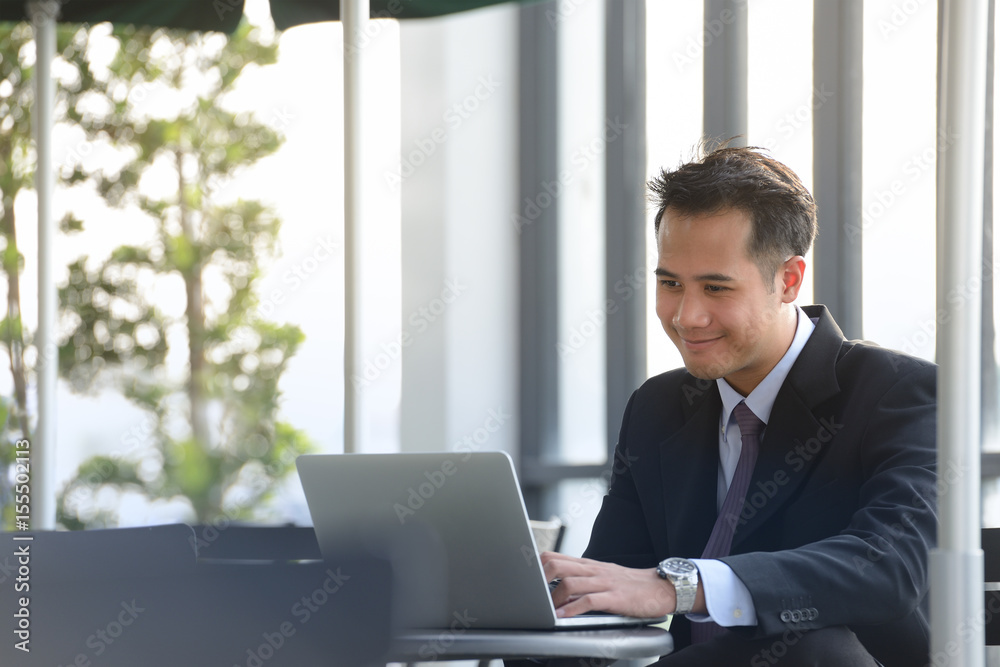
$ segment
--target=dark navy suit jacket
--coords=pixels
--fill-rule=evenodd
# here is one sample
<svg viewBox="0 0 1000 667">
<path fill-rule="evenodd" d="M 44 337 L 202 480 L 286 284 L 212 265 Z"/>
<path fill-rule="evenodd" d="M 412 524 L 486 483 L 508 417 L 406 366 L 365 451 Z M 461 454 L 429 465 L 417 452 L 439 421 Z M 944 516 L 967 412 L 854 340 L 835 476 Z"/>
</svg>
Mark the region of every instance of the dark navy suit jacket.
<svg viewBox="0 0 1000 667">
<path fill-rule="evenodd" d="M 930 646 L 927 615 L 928 555 L 936 536 L 936 365 L 864 342 L 847 341 L 824 306 L 806 306 L 806 314 L 819 321 L 778 393 L 762 441 L 759 455 L 727 563 L 751 591 L 759 625 L 737 631 L 758 637 L 778 635 L 791 642 L 801 631 L 835 625 L 849 625 L 872 654 L 888 667 L 926 665 Z M 649 379 L 632 396 L 624 413 L 609 491 L 595 524 L 585 557 L 636 567 L 650 567 L 670 556 L 699 558 L 715 523 L 721 402 L 715 381 L 698 380 L 681 368 Z M 690 643 L 690 622 L 678 616 L 671 627 L 678 648 Z"/>
</svg>

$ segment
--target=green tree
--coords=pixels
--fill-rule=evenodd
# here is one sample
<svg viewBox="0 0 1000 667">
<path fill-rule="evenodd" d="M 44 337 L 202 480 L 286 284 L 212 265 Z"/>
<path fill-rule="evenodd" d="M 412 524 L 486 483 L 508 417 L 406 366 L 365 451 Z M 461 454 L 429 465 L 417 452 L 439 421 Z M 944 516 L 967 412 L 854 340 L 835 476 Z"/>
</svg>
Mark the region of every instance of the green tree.
<svg viewBox="0 0 1000 667">
<path fill-rule="evenodd" d="M 139 436 L 122 438 L 127 448 L 85 461 L 59 498 L 59 522 L 72 529 L 117 524 L 115 504 L 95 505 L 95 498 L 138 494 L 149 500 L 185 500 L 195 521 L 248 517 L 292 468 L 295 456 L 310 449 L 305 434 L 278 420 L 278 381 L 304 336 L 296 326 L 275 324 L 256 317 L 255 285 L 262 261 L 275 255 L 279 223 L 273 212 L 257 201 L 226 201 L 224 187 L 242 169 L 275 152 L 282 141 L 277 132 L 250 114 L 226 110 L 224 100 L 246 68 L 274 63 L 277 45 L 263 41 L 257 29 L 245 23 L 231 36 L 116 27 L 111 35 L 117 45 L 111 63 L 97 66 L 88 52 L 81 81 L 86 90 L 65 105 L 67 121 L 84 129 L 90 146 L 110 147 L 119 158 L 88 171 L 83 162 L 62 165 L 64 178 L 87 183 L 110 204 L 154 222 L 155 234 L 146 244 L 120 246 L 99 262 L 85 256 L 70 264 L 67 283 L 60 289 L 61 329 L 66 337 L 59 350 L 60 374 L 76 392 L 91 392 L 113 385 L 150 416 Z M 186 310 L 180 319 L 166 316 L 151 297 L 151 286 L 182 283 Z M 186 347 L 188 365 L 182 379 L 171 375 L 166 356 L 176 346 Z M 149 99 L 166 91 L 190 102 L 169 113 Z"/>
</svg>

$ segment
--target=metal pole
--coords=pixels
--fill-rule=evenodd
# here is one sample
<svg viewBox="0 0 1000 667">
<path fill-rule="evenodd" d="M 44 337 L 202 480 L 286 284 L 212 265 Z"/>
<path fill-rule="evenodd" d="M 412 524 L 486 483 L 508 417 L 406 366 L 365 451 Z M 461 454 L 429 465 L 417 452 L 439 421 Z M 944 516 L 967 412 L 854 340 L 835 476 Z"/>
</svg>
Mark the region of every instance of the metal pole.
<svg viewBox="0 0 1000 667">
<path fill-rule="evenodd" d="M 559 130 L 559 23 L 552 24 L 544 18 L 553 5 L 549 3 L 528 3 L 519 8 L 518 66 L 519 74 L 519 193 L 518 197 L 519 293 L 520 364 L 519 397 L 520 454 L 518 474 L 529 516 L 540 518 L 549 516 L 555 509 L 552 479 L 546 477 L 547 463 L 559 449 L 559 365 L 556 349 L 559 338 L 559 198 L 549 195 L 542 185 L 559 182 L 558 144 Z"/>
<path fill-rule="evenodd" d="M 813 147 L 814 187 L 820 230 L 813 253 L 815 294 L 814 302 L 827 305 L 846 336 L 851 339 L 862 339 L 863 300 L 862 279 L 862 179 L 863 11 L 862 0 L 814 0 L 814 89 L 832 91 L 831 100 L 814 105 L 814 124 Z"/>
<path fill-rule="evenodd" d="M 54 278 L 53 249 L 56 233 L 52 212 L 54 180 L 51 139 L 55 83 L 51 75 L 51 65 L 56 49 L 55 24 L 61 6 L 57 0 L 43 0 L 29 2 L 28 10 L 33 26 L 36 49 L 34 123 L 37 156 L 36 187 L 38 202 L 38 324 L 35 347 L 38 355 L 36 366 L 38 401 L 38 420 L 36 442 L 31 443 L 31 489 L 32 511 L 31 528 L 37 530 L 51 530 L 55 528 L 56 510 L 56 491 L 54 485 L 56 434 L 56 389 L 58 378 L 58 350 L 54 339 L 58 296 Z"/>
<path fill-rule="evenodd" d="M 994 195 L 993 187 L 994 173 L 994 154 L 993 147 L 995 130 L 993 121 L 995 105 L 994 69 L 995 53 L 995 0 L 987 0 L 988 11 L 987 28 L 986 87 L 983 184 L 983 267 L 988 267 L 983 276 L 981 338 L 981 429 L 982 450 L 996 447 L 1000 430 L 1000 414 L 996 411 L 1000 403 L 1000 397 L 995 349 L 996 341 L 996 328 L 994 324 L 995 272 L 992 268 L 994 264 L 994 221 L 993 217 Z M 985 474 L 983 480 L 990 479 Z"/>
<path fill-rule="evenodd" d="M 606 187 L 605 216 L 606 300 L 614 301 L 619 310 L 607 317 L 606 364 L 607 389 L 606 408 L 608 463 L 612 463 L 622 417 L 629 395 L 646 379 L 646 302 L 641 288 L 647 277 L 646 240 L 652 236 L 652 226 L 648 225 L 645 207 L 646 163 L 646 79 L 645 2 L 641 0 L 615 1 L 605 3 L 606 27 L 605 105 L 607 118 L 621 121 L 625 129 L 619 139 L 606 145 Z M 623 279 L 629 281 L 641 275 L 643 279 L 635 288 L 635 293 L 623 296 L 618 290 Z"/>
<path fill-rule="evenodd" d="M 344 402 L 344 452 L 364 451 L 360 441 L 362 417 L 359 392 L 352 380 L 363 372 L 360 347 L 362 319 L 361 304 L 361 273 L 362 249 L 361 228 L 364 218 L 364 129 L 363 104 L 364 100 L 362 38 L 366 33 L 369 19 L 369 0 L 341 0 L 341 17 L 343 27 L 345 168 L 344 181 L 345 215 L 344 220 L 345 266 Z"/>
<path fill-rule="evenodd" d="M 704 23 L 706 31 L 713 37 L 709 41 L 707 37 L 704 51 L 703 132 L 708 139 L 726 139 L 735 138 L 731 146 L 745 146 L 747 142 L 748 122 L 748 87 L 747 68 L 748 40 L 748 3 L 744 0 L 705 0 L 704 5 L 705 12 Z"/>
<path fill-rule="evenodd" d="M 938 452 L 940 521 L 937 548 L 930 553 L 931 599 L 931 663 L 981 667 L 984 661 L 983 600 L 983 553 L 980 547 L 980 329 L 981 321 L 983 181 L 987 4 L 980 0 L 941 0 L 939 17 L 938 136 L 958 136 L 946 150 L 939 143 L 937 161 L 937 306 L 949 315 L 941 318 L 937 341 L 937 359 L 940 366 L 938 392 Z"/>
</svg>

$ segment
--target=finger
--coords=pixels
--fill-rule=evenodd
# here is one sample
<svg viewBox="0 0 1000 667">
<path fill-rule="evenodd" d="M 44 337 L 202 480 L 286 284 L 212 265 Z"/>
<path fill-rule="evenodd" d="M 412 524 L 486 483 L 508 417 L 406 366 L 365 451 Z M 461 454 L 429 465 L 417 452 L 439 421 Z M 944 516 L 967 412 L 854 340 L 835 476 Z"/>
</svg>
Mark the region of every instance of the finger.
<svg viewBox="0 0 1000 667">
<path fill-rule="evenodd" d="M 558 585 L 553 589 L 551 594 L 554 606 L 558 608 L 570 601 L 579 598 L 580 596 L 595 592 L 598 589 L 595 582 L 590 577 L 568 577 L 560 580 Z"/>
<path fill-rule="evenodd" d="M 592 575 L 568 576 L 560 580 L 559 584 L 552 592 L 553 603 L 557 608 L 581 597 L 599 595 L 603 598 L 613 594 L 615 590 L 615 581 L 598 572 Z"/>
<path fill-rule="evenodd" d="M 572 598 L 555 609 L 558 618 L 567 618 L 588 612 L 597 610 L 606 611 L 601 602 L 608 597 L 602 593 L 592 593 Z"/>
<path fill-rule="evenodd" d="M 595 572 L 594 566 L 580 559 L 572 558 L 559 558 L 557 559 L 549 559 L 543 562 L 543 568 L 547 581 L 551 581 L 558 578 L 564 578 L 568 576 L 586 576 Z"/>
<path fill-rule="evenodd" d="M 552 600 L 553 606 L 557 609 L 569 603 L 574 601 L 581 596 L 573 595 L 563 592 L 558 594 L 553 594 Z"/>
<path fill-rule="evenodd" d="M 568 555 L 556 552 L 547 551 L 541 552 L 540 557 L 543 563 L 551 561 L 580 561 L 585 560 Z"/>
<path fill-rule="evenodd" d="M 560 573 L 569 565 L 575 563 L 578 559 L 551 552 L 545 552 L 541 554 L 541 562 L 548 581 L 561 576 Z"/>
<path fill-rule="evenodd" d="M 540 552 L 539 557 L 543 565 L 550 561 L 554 560 L 558 560 L 562 555 L 555 552 L 548 551 Z"/>
</svg>

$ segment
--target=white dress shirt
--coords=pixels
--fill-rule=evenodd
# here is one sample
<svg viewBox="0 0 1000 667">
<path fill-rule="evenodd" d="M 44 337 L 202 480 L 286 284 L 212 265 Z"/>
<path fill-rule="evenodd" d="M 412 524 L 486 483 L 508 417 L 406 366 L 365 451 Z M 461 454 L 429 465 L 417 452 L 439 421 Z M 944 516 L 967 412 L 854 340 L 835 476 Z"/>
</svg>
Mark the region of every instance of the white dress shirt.
<svg viewBox="0 0 1000 667">
<path fill-rule="evenodd" d="M 790 346 L 784 355 L 757 387 L 745 398 L 735 390 L 722 378 L 716 379 L 723 405 L 720 417 L 719 441 L 720 461 L 718 480 L 717 509 L 721 509 L 738 462 L 742 447 L 739 425 L 731 416 L 734 409 L 742 400 L 766 426 L 777 394 L 791 368 L 815 328 L 815 323 L 796 305 L 797 317 L 796 331 Z M 705 595 L 709 616 L 692 614 L 688 617 L 695 622 L 714 621 L 722 627 L 757 625 L 756 611 L 748 589 L 727 564 L 717 559 L 691 559 L 698 568 Z"/>
</svg>

